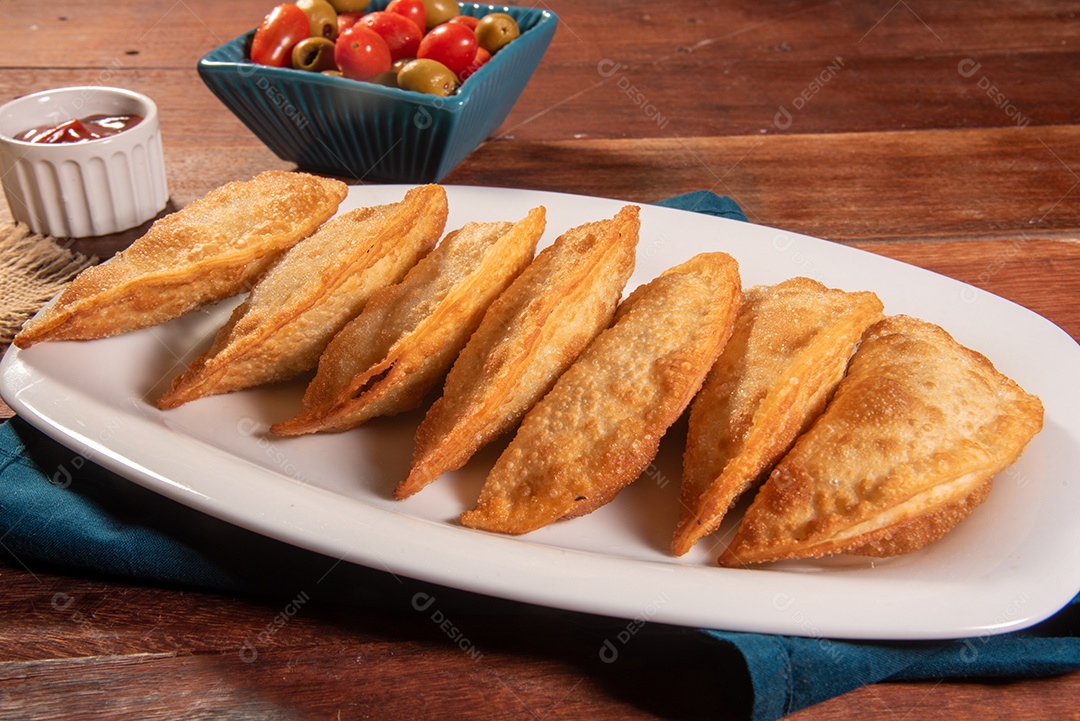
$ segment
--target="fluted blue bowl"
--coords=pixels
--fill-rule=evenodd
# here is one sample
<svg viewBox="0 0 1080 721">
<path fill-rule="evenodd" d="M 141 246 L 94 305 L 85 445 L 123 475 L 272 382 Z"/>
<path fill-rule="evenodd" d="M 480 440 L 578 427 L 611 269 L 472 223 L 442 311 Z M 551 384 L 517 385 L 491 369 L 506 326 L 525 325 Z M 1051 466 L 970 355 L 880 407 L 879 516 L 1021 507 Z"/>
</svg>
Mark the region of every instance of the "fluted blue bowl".
<svg viewBox="0 0 1080 721">
<path fill-rule="evenodd" d="M 197 66 L 200 76 L 213 93 L 282 159 L 294 162 L 301 168 L 373 182 L 420 183 L 440 181 L 504 121 L 540 61 L 554 34 L 558 18 L 542 9 L 460 3 L 461 13 L 480 17 L 490 12 L 508 12 L 518 23 L 521 34 L 466 80 L 455 95 L 444 98 L 316 73 L 254 64 L 245 56 L 245 47 L 254 31 L 223 44 L 200 59 Z M 380 9 L 388 3 L 375 1 L 369 9 Z"/>
</svg>

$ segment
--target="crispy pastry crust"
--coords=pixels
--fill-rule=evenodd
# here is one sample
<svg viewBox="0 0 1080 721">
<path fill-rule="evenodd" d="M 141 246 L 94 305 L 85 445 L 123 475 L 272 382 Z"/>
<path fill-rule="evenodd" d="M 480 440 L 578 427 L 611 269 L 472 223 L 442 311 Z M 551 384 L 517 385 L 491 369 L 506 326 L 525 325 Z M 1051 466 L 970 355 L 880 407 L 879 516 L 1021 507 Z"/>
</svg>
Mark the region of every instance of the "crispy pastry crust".
<svg viewBox="0 0 1080 721">
<path fill-rule="evenodd" d="M 888 556 L 914 551 L 943 536 L 985 499 L 994 475 L 1015 462 L 1030 439 L 1043 427 L 1043 404 L 997 371 L 985 357 L 961 345 L 936 325 L 905 316 L 892 316 L 870 327 L 832 401 L 812 428 L 800 438 L 763 485 L 720 563 L 729 566 L 840 553 Z"/>
<path fill-rule="evenodd" d="M 356 209 L 327 222 L 316 234 L 296 245 L 268 270 L 218 333 L 209 350 L 190 364 L 189 369 L 173 380 L 172 388 L 158 402 L 158 408 L 169 409 L 203 396 L 224 393 L 289 378 L 316 366 L 320 355 L 337 332 L 358 314 L 377 291 L 400 280 L 412 266 L 435 246 L 444 227 L 448 210 L 445 189 L 434 184 L 411 189 L 399 203 Z"/>
<path fill-rule="evenodd" d="M 348 191 L 344 183 L 302 173 L 267 171 L 248 181 L 227 183 L 181 209 L 156 221 L 144 236 L 106 262 L 82 271 L 67 287 L 54 304 L 28 323 L 12 342 L 22 349 L 41 341 L 97 339 L 155 325 L 177 317 L 195 308 L 243 292 L 282 253 L 316 230 L 334 212 Z"/>
<path fill-rule="evenodd" d="M 641 474 L 655 456 L 662 436 L 688 405 L 730 335 L 742 293 L 736 261 L 725 253 L 706 253 L 669 270 L 633 292 L 617 309 L 615 323 L 596 338 L 560 378 L 550 392 L 526 414 L 516 435 L 490 472 L 475 509 L 465 512 L 460 519 L 465 526 L 509 534 L 523 534 L 562 518 L 584 515 L 605 504 Z"/>
<path fill-rule="evenodd" d="M 639 227 L 638 206 L 626 206 L 612 219 L 588 223 L 569 230 L 539 254 L 533 262 L 493 304 L 447 376 L 442 396 L 432 405 L 416 433 L 414 458 L 410 473 L 393 494 L 400 500 L 417 492 L 447 471 L 460 468 L 479 450 L 496 437 L 514 427 L 596 335 L 610 323 L 626 283 L 634 269 Z"/>
<path fill-rule="evenodd" d="M 364 312 L 336 335 L 319 362 L 318 372 L 306 391 L 298 417 L 270 427 L 278 435 L 295 435 L 319 431 L 340 431 L 352 428 L 375 416 L 395 414 L 418 406 L 427 392 L 437 385 L 480 322 L 485 311 L 530 262 L 545 226 L 546 211 L 541 205 L 517 223 L 469 223 L 448 236 L 398 284 L 378 292 Z"/>
<path fill-rule="evenodd" d="M 697 540 L 715 531 L 732 505 L 746 491 L 765 476 L 823 410 L 827 400 L 843 376 L 850 357 L 866 328 L 881 318 L 883 305 L 874 293 L 832 290 L 809 278 L 794 278 L 773 286 L 760 286 L 748 289 L 731 338 L 706 381 L 691 410 L 681 489 L 680 519 L 672 544 L 676 555 L 686 554 Z"/>
</svg>

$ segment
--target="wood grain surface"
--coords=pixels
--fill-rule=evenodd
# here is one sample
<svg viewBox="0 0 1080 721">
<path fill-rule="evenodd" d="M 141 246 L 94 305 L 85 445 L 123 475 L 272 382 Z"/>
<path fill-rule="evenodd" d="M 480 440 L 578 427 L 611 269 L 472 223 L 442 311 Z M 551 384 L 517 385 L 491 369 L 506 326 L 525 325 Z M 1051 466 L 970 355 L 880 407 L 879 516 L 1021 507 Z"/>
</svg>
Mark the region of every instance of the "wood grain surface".
<svg viewBox="0 0 1080 721">
<path fill-rule="evenodd" d="M 1052 0 L 932 3 L 927 0 L 728 2 L 546 1 L 561 20 L 551 48 L 506 122 L 444 181 L 448 183 L 550 190 L 650 202 L 685 191 L 708 189 L 737 199 L 752 221 L 841 242 L 952 276 L 1025 305 L 1080 339 L 1080 1 Z M 338 594 L 311 592 L 307 599 L 235 595 L 97 577 L 0 553 L 0 719 L 274 719 L 433 718 L 560 719 L 745 718 L 746 670 L 690 630 L 647 625 L 617 664 L 603 664 L 597 649 L 623 622 L 528 607 L 461 604 L 451 616 L 457 639 L 402 597 L 382 608 L 344 603 Z M 63 0 L 47 4 L 0 2 L 0 102 L 36 90 L 78 84 L 117 85 L 148 93 L 159 106 L 173 210 L 227 181 L 291 165 L 273 155 L 200 83 L 193 66 L 209 49 L 254 27 L 271 4 L 254 0 L 158 2 Z M 1080 673 L 1052 679 L 1008 682 L 885 683 L 872 685 L 796 713 L 792 719 L 1080 719 Z M 139 231 L 74 242 L 74 248 L 106 257 L 137 237 Z"/>
</svg>

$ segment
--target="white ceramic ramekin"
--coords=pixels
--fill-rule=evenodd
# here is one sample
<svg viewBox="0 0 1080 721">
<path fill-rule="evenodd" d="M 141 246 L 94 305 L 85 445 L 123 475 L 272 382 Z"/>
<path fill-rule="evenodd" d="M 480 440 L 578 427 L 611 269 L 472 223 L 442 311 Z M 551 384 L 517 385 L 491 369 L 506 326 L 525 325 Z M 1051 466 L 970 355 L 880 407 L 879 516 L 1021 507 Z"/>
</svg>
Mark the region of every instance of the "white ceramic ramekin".
<svg viewBox="0 0 1080 721">
<path fill-rule="evenodd" d="M 168 197 L 157 109 L 149 97 L 124 89 L 96 86 L 81 86 L 38 92 L 0 105 L 0 177 L 14 219 L 27 223 L 34 232 L 59 237 L 79 237 L 105 235 L 138 226 L 164 210 Z M 28 129 L 96 114 L 138 114 L 145 118 L 136 125 L 114 135 L 76 143 L 45 144 L 20 141 L 15 137 Z"/>
</svg>

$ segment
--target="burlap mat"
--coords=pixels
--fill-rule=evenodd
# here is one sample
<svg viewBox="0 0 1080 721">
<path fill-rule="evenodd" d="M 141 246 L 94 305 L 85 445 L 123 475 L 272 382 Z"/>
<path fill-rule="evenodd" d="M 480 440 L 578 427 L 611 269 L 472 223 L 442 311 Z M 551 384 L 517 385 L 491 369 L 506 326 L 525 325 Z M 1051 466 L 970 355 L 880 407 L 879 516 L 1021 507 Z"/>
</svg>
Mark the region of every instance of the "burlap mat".
<svg viewBox="0 0 1080 721">
<path fill-rule="evenodd" d="M 31 233 L 27 225 L 21 224 L 0 225 L 0 353 L 6 348 L 25 321 L 59 292 L 79 271 L 96 262 L 96 258 L 88 257 L 61 247 L 51 238 Z"/>
</svg>

